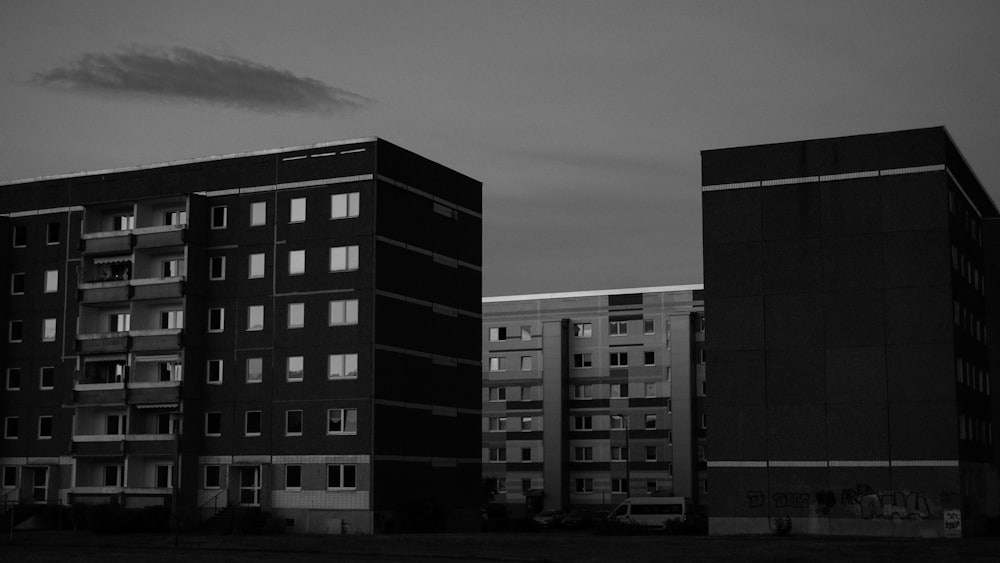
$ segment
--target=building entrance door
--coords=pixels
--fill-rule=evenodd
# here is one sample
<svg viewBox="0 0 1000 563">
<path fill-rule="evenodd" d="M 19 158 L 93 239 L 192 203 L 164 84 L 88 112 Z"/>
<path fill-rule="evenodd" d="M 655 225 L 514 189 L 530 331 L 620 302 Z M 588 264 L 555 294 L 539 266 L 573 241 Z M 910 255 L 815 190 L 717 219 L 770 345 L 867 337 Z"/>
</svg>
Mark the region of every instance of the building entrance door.
<svg viewBox="0 0 1000 563">
<path fill-rule="evenodd" d="M 244 467 L 240 468 L 240 506 L 259 506 L 260 501 L 261 478 L 259 465 L 251 467 Z"/>
<path fill-rule="evenodd" d="M 48 467 L 33 467 L 31 469 L 33 474 L 32 481 L 32 500 L 35 502 L 45 502 L 47 499 L 48 477 Z"/>
</svg>

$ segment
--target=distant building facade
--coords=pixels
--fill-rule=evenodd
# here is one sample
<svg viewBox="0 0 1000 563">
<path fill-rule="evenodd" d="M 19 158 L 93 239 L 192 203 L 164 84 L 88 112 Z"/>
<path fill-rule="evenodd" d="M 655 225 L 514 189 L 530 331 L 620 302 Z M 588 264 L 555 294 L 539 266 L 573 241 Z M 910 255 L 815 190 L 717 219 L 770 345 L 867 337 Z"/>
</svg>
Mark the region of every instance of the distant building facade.
<svg viewBox="0 0 1000 563">
<path fill-rule="evenodd" d="M 706 315 L 712 326 L 705 344 L 713 383 L 707 406 L 712 425 L 709 431 L 710 529 L 713 534 L 770 532 L 777 518 L 789 518 L 794 532 L 821 534 L 932 536 L 982 533 L 1000 514 L 993 427 L 998 410 L 992 382 L 997 368 L 1000 234 L 997 208 L 942 127 L 908 131 L 706 151 L 702 153 L 702 177 Z"/>
<path fill-rule="evenodd" d="M 656 494 L 686 496 L 696 504 L 706 499 L 704 454 L 705 418 L 704 414 L 705 372 L 701 357 L 704 336 L 702 286 L 679 286 L 483 298 L 482 335 L 482 460 L 484 488 L 494 502 L 505 504 L 513 516 L 549 509 L 608 509 L 627 497 Z"/>
<path fill-rule="evenodd" d="M 118 170 L 0 184 L 0 277 L 8 287 L 0 300 L 2 322 L 0 412 L 4 432 L 0 445 L 3 500 L 9 503 L 120 503 L 126 507 L 171 504 L 175 491 L 187 525 L 212 517 L 228 507 L 255 507 L 279 517 L 295 531 L 326 533 L 474 527 L 479 517 L 479 340 L 481 285 L 481 183 L 380 139 L 371 138 Z"/>
</svg>

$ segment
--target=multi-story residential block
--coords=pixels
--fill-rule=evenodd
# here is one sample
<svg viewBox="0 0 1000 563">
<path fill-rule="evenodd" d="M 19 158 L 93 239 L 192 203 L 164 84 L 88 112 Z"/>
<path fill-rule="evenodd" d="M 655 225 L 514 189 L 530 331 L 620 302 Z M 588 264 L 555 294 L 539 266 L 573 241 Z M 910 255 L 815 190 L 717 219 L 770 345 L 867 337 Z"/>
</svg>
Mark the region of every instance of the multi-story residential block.
<svg viewBox="0 0 1000 563">
<path fill-rule="evenodd" d="M 380 139 L 368 138 L 300 147 L 0 184 L 0 277 L 7 286 L 0 303 L 3 324 L 0 463 L 3 500 L 30 503 L 116 502 L 128 507 L 173 503 L 188 525 L 233 505 L 257 507 L 283 518 L 295 531 L 358 532 L 476 525 L 479 500 L 479 341 L 474 337 L 481 321 L 481 183 Z"/>
<path fill-rule="evenodd" d="M 493 501 L 506 504 L 513 515 L 548 509 L 608 509 L 629 496 L 660 494 L 689 497 L 695 504 L 705 500 L 704 419 L 705 373 L 701 355 L 704 336 L 701 285 L 492 297 L 483 299 L 482 455 L 484 488 L 493 492 Z"/>
<path fill-rule="evenodd" d="M 1000 234 L 997 208 L 942 127 L 908 131 L 705 151 L 702 158 L 706 316 L 712 321 L 706 347 L 711 367 L 709 478 L 713 485 L 709 512 L 711 533 L 767 533 L 777 518 L 790 520 L 795 533 L 931 536 L 979 533 L 1000 513 L 993 423 L 998 409 L 991 391 L 998 361 L 997 317 Z"/>
</svg>

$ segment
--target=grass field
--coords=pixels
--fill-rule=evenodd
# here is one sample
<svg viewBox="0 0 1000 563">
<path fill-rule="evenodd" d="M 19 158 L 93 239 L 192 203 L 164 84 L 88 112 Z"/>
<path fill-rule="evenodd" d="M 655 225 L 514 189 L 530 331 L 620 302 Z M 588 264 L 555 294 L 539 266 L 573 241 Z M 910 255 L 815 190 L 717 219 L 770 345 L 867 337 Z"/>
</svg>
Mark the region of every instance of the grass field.
<svg viewBox="0 0 1000 563">
<path fill-rule="evenodd" d="M 720 562 L 764 561 L 861 562 L 876 561 L 880 563 L 928 561 L 939 562 L 982 562 L 997 563 L 1000 559 L 1000 538 L 949 540 L 840 538 L 792 536 L 788 537 L 704 537 L 662 536 L 614 537 L 554 531 L 541 533 L 507 534 L 461 534 L 366 536 L 181 536 L 178 547 L 174 548 L 173 537 L 158 535 L 94 535 L 87 533 L 17 532 L 11 544 L 5 534 L 0 541 L 0 560 L 13 562 L 70 561 L 110 563 L 120 561 L 210 562 L 214 563 L 255 561 L 461 561 L 642 562 L 665 561 Z"/>
</svg>

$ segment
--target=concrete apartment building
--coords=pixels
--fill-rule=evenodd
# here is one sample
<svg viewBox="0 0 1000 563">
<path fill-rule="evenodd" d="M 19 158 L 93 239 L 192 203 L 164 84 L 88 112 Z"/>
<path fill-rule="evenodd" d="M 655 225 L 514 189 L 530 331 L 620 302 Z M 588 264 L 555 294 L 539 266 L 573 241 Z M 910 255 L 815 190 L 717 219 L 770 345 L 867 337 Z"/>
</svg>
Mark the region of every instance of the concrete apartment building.
<svg viewBox="0 0 1000 563">
<path fill-rule="evenodd" d="M 368 533 L 420 527 L 438 529 L 478 525 L 480 476 L 479 328 L 481 323 L 481 183 L 380 139 L 370 138 L 0 184 L 0 277 L 7 286 L 1 299 L 0 390 L 2 500 L 8 504 L 119 503 L 128 508 L 171 503 L 176 492 L 180 514 L 188 525 L 235 506 L 257 507 L 280 517 L 295 531 Z"/>
<path fill-rule="evenodd" d="M 609 509 L 627 497 L 654 494 L 685 496 L 700 504 L 706 499 L 705 442 L 705 367 L 701 357 L 704 335 L 702 290 L 701 285 L 492 297 L 483 299 L 482 348 L 482 463 L 484 484 L 495 493 L 493 501 L 507 505 L 510 515 L 520 515 L 544 509 Z"/>
<path fill-rule="evenodd" d="M 999 234 L 997 209 L 943 127 L 898 132 L 705 151 L 702 155 L 703 212 L 706 315 L 712 326 L 705 345 L 713 381 L 707 407 L 711 421 L 708 471 L 712 489 L 709 505 L 710 533 L 768 533 L 777 518 L 791 518 L 793 532 L 821 534 L 932 536 L 982 533 L 1000 514 L 996 464 L 998 446 L 991 435 L 998 407 L 991 391 L 998 362 Z"/>
</svg>

